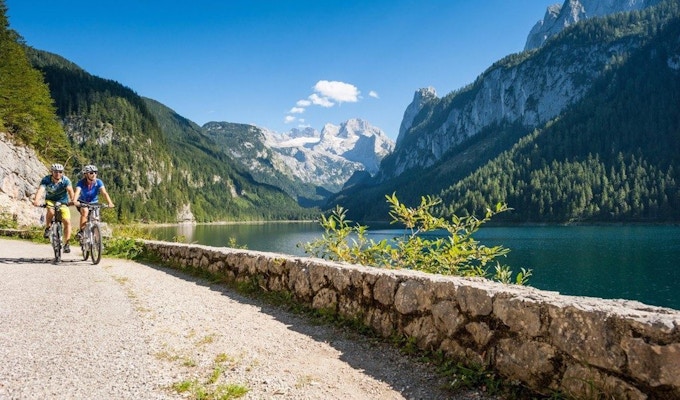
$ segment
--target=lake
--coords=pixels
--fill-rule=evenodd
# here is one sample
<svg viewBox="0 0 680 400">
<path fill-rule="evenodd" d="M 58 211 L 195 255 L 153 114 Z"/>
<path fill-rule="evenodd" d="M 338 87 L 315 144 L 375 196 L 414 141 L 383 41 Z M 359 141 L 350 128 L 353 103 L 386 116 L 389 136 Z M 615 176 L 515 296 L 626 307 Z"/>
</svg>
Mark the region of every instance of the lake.
<svg viewBox="0 0 680 400">
<path fill-rule="evenodd" d="M 505 261 L 516 273 L 521 267 L 533 269 L 529 284 L 539 289 L 557 291 L 563 294 L 613 299 L 617 298 L 641 301 L 646 304 L 668 307 L 680 310 L 680 226 L 659 226 L 619 225 L 613 226 L 553 226 L 483 227 L 473 237 L 488 246 L 501 245 L 511 250 Z M 249 249 L 299 255 L 306 255 L 296 244 L 312 241 L 324 233 L 318 223 L 265 223 L 214 225 L 182 225 L 151 228 L 151 232 L 159 239 L 171 241 L 176 237 L 183 237 L 184 242 L 220 247 L 228 245 L 232 237 L 238 245 L 245 245 Z M 396 229 L 379 229 L 370 231 L 370 237 L 376 241 L 401 235 L 404 231 Z"/>
</svg>

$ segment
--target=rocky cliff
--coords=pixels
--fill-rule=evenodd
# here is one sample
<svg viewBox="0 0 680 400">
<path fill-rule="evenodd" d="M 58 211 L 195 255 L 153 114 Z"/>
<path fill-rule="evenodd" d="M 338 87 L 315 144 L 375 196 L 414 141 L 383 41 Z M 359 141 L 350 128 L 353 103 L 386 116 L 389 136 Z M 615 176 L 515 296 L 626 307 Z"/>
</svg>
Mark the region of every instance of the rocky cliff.
<svg viewBox="0 0 680 400">
<path fill-rule="evenodd" d="M 603 16 L 619 12 L 638 10 L 658 3 L 662 0 L 566 0 L 562 6 L 555 4 L 548 7 L 543 19 L 537 22 L 535 26 L 531 29 L 526 41 L 525 50 L 529 50 L 538 48 L 544 44 L 546 40 L 562 32 L 565 28 L 575 24 L 584 19 Z"/>
<path fill-rule="evenodd" d="M 571 30 L 569 35 L 562 35 L 538 49 L 508 56 L 494 64 L 479 76 L 475 82 L 442 98 L 438 98 L 434 89 L 428 88 L 417 91 L 411 104 L 406 108 L 395 151 L 385 159 L 378 177 L 381 182 L 400 175 L 407 170 L 430 167 L 446 153 L 483 130 L 498 124 L 509 123 L 523 125 L 528 132 L 558 116 L 562 111 L 582 98 L 600 76 L 625 61 L 629 55 L 641 47 L 648 39 L 645 29 L 653 29 L 652 22 L 635 18 L 619 23 L 616 34 L 611 34 L 594 24 L 587 30 Z M 568 2 L 574 8 L 578 1 Z M 593 8 L 601 12 L 602 8 Z"/>
<path fill-rule="evenodd" d="M 33 207 L 32 198 L 36 191 L 40 179 L 49 173 L 48 169 L 38 158 L 34 151 L 24 146 L 18 146 L 11 142 L 7 134 L 0 132 L 0 169 L 0 213 L 16 219 L 20 226 L 38 225 L 42 209 Z"/>
<path fill-rule="evenodd" d="M 411 128 L 418 113 L 424 108 L 426 104 L 438 99 L 436 91 L 432 86 L 427 88 L 420 89 L 415 92 L 412 102 L 407 106 L 402 119 L 397 140 L 397 145 L 401 142 L 409 129 Z"/>
</svg>

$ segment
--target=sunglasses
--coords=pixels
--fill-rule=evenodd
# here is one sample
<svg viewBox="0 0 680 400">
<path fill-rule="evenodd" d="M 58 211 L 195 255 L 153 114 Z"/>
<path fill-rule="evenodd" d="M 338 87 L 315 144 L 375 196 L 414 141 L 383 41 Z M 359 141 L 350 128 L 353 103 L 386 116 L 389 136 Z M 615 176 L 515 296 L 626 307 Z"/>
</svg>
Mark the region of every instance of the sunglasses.
<svg viewBox="0 0 680 400">
<path fill-rule="evenodd" d="M 63 171 L 52 171 L 53 173 L 62 174 L 63 174 Z"/>
<path fill-rule="evenodd" d="M 97 172 L 86 172 L 88 173 L 86 174 L 93 175 L 97 174 Z"/>
</svg>

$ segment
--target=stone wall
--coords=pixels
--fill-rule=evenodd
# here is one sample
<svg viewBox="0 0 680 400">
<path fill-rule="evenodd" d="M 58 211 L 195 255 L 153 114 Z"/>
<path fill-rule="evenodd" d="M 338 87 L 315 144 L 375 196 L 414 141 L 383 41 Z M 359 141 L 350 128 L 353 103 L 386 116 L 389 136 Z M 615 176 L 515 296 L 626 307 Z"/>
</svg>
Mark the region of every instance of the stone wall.
<svg viewBox="0 0 680 400">
<path fill-rule="evenodd" d="M 567 296 L 528 287 L 498 284 L 487 280 L 440 276 L 405 270 L 388 270 L 271 253 L 153 241 L 145 241 L 144 248 L 170 266 L 199 268 L 223 276 L 229 282 L 256 281 L 262 290 L 290 292 L 296 300 L 317 309 L 331 310 L 346 318 L 359 320 L 385 338 L 397 333 L 408 336 L 423 350 L 441 351 L 454 360 L 485 365 L 511 381 L 517 381 L 539 392 L 547 394 L 559 391 L 575 398 L 640 399 L 680 399 L 680 311 L 650 306 L 638 302 Z"/>
</svg>

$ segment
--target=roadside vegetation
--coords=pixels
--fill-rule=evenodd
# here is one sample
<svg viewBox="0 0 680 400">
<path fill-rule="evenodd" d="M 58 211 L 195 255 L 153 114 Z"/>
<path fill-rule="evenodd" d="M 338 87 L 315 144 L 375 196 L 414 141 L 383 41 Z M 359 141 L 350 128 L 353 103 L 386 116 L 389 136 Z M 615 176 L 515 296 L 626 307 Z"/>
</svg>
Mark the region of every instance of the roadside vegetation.
<svg viewBox="0 0 680 400">
<path fill-rule="evenodd" d="M 115 225 L 112 230 L 113 234 L 110 238 L 105 238 L 103 242 L 104 246 L 104 254 L 108 256 L 134 260 L 139 258 L 143 252 L 143 246 L 139 239 L 154 239 L 146 230 L 134 225 Z"/>
<path fill-rule="evenodd" d="M 321 238 L 303 245 L 306 253 L 319 258 L 385 268 L 411 269 L 436 274 L 487 278 L 504 283 L 526 284 L 532 273 L 530 269 L 523 268 L 513 277 L 513 273 L 509 266 L 501 263 L 498 259 L 507 255 L 510 250 L 502 246 L 487 247 L 474 239 L 472 235 L 495 215 L 510 210 L 505 204 L 499 203 L 492 209 L 487 209 L 484 217 L 480 219 L 474 216 L 453 216 L 447 219 L 433 215 L 433 209 L 441 204 L 441 199 L 425 195 L 417 207 L 406 207 L 394 194 L 385 196 L 390 207 L 389 215 L 392 223 L 404 227 L 404 235 L 390 240 L 384 239 L 378 242 L 368 237 L 368 226 L 354 224 L 346 218 L 347 211 L 338 205 L 329 216 L 322 216 L 320 223 L 325 232 Z"/>
<path fill-rule="evenodd" d="M 17 229 L 18 227 L 18 223 L 16 219 L 11 214 L 2 212 L 0 214 L 0 229 Z"/>
</svg>

